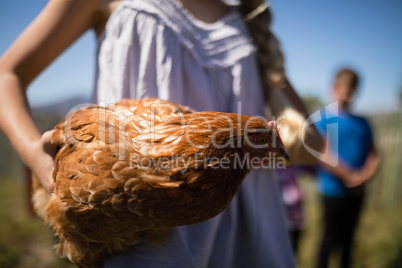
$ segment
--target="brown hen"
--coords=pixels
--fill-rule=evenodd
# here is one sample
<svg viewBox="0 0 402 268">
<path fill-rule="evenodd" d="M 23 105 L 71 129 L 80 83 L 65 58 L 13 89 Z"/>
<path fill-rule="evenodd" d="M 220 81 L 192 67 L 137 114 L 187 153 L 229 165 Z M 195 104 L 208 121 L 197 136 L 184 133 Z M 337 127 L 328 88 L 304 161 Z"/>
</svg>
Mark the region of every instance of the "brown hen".
<svg viewBox="0 0 402 268">
<path fill-rule="evenodd" d="M 130 245 L 139 242 L 142 237 L 155 234 L 168 227 L 193 224 L 207 220 L 217 215 L 229 204 L 247 173 L 254 167 L 260 167 L 277 158 L 288 159 L 275 124 L 256 117 L 214 112 L 193 113 L 189 108 L 157 99 L 123 100 L 112 107 L 90 106 L 72 113 L 54 128 L 51 142 L 60 147 L 55 159 L 54 179 L 55 183 L 55 192 L 49 197 L 36 181 L 34 189 L 34 201 L 36 209 L 54 229 L 59 239 L 57 251 L 60 256 L 66 257 L 81 267 L 96 267 L 108 254 L 122 252 Z"/>
</svg>

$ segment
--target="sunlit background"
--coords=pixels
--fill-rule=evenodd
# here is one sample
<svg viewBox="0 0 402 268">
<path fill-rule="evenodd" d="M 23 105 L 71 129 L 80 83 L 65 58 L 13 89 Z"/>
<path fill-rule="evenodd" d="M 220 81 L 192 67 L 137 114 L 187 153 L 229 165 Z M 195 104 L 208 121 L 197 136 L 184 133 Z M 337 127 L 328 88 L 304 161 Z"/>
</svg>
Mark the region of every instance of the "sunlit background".
<svg viewBox="0 0 402 268">
<path fill-rule="evenodd" d="M 400 181 L 402 162 L 399 151 L 402 147 L 402 117 L 400 112 L 402 97 L 402 0 L 342 0 L 334 1 L 312 0 L 272 0 L 270 4 L 274 16 L 273 27 L 282 44 L 286 59 L 287 74 L 299 94 L 304 97 L 312 109 L 329 102 L 333 76 L 338 69 L 345 66 L 355 68 L 363 79 L 354 109 L 357 113 L 366 115 L 372 124 L 376 135 L 376 143 L 382 157 L 382 167 L 369 187 L 370 193 L 358 237 L 356 254 L 358 261 L 355 267 L 402 267 L 402 202 L 400 196 L 402 185 Z M 27 218 L 25 213 L 24 188 L 13 182 L 20 182 L 23 174 L 19 160 L 4 137 L 0 136 L 0 214 L 0 267 L 63 267 L 69 264 L 65 262 L 58 262 L 52 254 L 51 235 L 40 221 Z M 61 107 L 64 112 L 72 105 L 88 100 L 92 93 L 96 48 L 96 36 L 90 31 L 81 38 L 32 83 L 28 91 L 30 103 L 38 114 L 37 119 L 42 129 L 50 129 L 59 118 L 48 119 L 44 117 L 46 109 Z M 0 0 L 0 54 L 1 56 L 48 2 L 44 0 Z M 302 180 L 306 198 L 307 225 L 299 258 L 300 267 L 311 267 L 315 257 L 320 228 L 318 199 L 312 178 Z"/>
<path fill-rule="evenodd" d="M 273 27 L 281 42 L 286 56 L 286 63 L 288 76 L 300 94 L 317 96 L 326 103 L 334 72 L 339 68 L 346 65 L 357 69 L 363 78 L 360 95 L 356 104 L 357 111 L 366 113 L 397 109 L 399 104 L 399 96 L 402 80 L 402 1 L 396 0 L 348 0 L 333 1 L 311 0 L 272 0 L 270 4 L 274 16 Z M 92 33 L 88 33 L 66 52 L 33 83 L 29 90 L 29 95 L 32 105 L 37 106 L 76 97 L 90 98 L 94 73 L 96 36 Z M 0 54 L 3 54 L 10 45 L 46 4 L 46 0 L 14 0 L 12 1 L 0 1 Z"/>
</svg>

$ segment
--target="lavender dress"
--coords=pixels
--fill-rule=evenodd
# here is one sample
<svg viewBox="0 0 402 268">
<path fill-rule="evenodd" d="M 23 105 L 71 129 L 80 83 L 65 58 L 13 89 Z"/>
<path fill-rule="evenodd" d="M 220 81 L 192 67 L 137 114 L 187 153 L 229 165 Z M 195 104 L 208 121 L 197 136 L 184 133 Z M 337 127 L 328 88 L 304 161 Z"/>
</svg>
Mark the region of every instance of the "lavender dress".
<svg viewBox="0 0 402 268">
<path fill-rule="evenodd" d="M 180 3 L 173 0 L 127 0 L 122 2 L 109 19 L 104 35 L 99 39 L 97 81 L 95 90 L 94 101 L 105 104 L 114 103 L 123 98 L 134 98 L 157 97 L 189 106 L 195 110 L 208 111 L 235 112 L 250 115 L 263 115 L 263 99 L 254 52 L 256 52 L 241 16 L 234 10 L 220 20 L 212 24 L 202 23 L 181 7 Z M 189 226 L 175 227 L 169 240 L 161 245 L 146 241 L 131 247 L 125 254 L 108 257 L 105 267 L 229 267 L 265 267 L 278 268 L 295 266 L 286 229 L 283 210 L 273 172 L 269 170 L 255 170 L 245 179 L 231 204 L 218 216 L 206 222 Z"/>
</svg>

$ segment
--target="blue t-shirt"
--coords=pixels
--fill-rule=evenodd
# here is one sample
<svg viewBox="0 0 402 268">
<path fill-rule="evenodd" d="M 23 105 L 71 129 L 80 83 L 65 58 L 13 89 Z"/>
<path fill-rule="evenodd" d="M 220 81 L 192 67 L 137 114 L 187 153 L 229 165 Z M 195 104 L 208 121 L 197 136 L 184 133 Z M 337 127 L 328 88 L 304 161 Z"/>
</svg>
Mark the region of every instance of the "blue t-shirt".
<svg viewBox="0 0 402 268">
<path fill-rule="evenodd" d="M 317 122 L 317 127 L 321 134 L 326 138 L 328 138 L 331 149 L 339 158 L 339 162 L 344 163 L 353 168 L 359 168 L 363 166 L 367 157 L 372 149 L 373 141 L 372 130 L 367 120 L 359 116 L 353 115 L 348 112 L 341 110 L 337 116 L 329 113 L 323 114 L 321 120 Z M 331 173 L 325 168 L 325 167 L 321 166 L 318 169 L 318 190 L 322 195 L 337 197 L 347 196 L 351 193 L 344 185 L 340 179 Z"/>
</svg>

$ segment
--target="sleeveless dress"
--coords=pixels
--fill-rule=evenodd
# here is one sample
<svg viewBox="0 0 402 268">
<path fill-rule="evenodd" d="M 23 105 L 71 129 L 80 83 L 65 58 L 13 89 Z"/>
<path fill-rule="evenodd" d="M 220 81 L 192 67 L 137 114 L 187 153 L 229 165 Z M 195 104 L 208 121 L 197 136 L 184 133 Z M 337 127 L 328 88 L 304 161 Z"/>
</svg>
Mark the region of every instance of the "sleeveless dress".
<svg viewBox="0 0 402 268">
<path fill-rule="evenodd" d="M 263 115 L 263 98 L 255 54 L 255 49 L 241 16 L 235 9 L 215 23 L 210 24 L 199 21 L 174 0 L 127 0 L 122 2 L 109 19 L 103 36 L 99 38 L 98 57 L 94 101 L 105 105 L 117 102 L 123 98 L 137 98 L 156 97 L 185 105 L 200 111 L 210 111 L 233 112 L 248 115 Z M 161 245 L 146 240 L 132 246 L 125 254 L 109 256 L 104 267 L 170 267 L 174 268 L 205 267 L 263 267 L 278 268 L 295 266 L 285 224 L 283 209 L 273 170 L 254 170 L 246 177 L 232 202 L 221 214 L 203 223 L 187 226 L 174 227 L 168 240 Z"/>
</svg>

